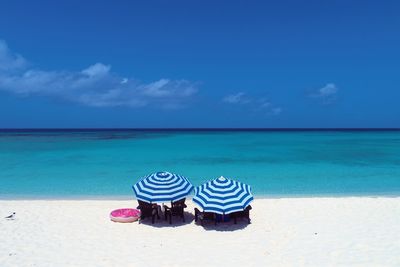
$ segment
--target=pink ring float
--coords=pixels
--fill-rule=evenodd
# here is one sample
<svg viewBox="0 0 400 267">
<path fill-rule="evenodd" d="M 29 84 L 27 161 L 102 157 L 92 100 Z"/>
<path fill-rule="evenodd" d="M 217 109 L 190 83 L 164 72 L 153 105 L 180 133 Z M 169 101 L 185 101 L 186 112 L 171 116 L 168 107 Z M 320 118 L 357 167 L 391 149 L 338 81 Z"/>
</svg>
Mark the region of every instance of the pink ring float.
<svg viewBox="0 0 400 267">
<path fill-rule="evenodd" d="M 130 208 L 125 208 L 121 209 L 113 210 L 110 214 L 110 219 L 115 222 L 127 223 L 137 221 L 139 218 L 141 214 L 139 210 Z"/>
</svg>

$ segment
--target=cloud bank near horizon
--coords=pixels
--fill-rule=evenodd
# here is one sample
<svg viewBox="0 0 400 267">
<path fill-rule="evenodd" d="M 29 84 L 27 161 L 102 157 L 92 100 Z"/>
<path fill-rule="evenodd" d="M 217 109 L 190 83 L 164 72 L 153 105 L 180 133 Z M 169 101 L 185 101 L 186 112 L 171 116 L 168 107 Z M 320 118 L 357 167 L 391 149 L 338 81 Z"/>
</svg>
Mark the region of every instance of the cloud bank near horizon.
<svg viewBox="0 0 400 267">
<path fill-rule="evenodd" d="M 149 83 L 144 83 L 134 79 L 121 76 L 111 71 L 111 66 L 98 62 L 80 71 L 70 71 L 60 70 L 48 71 L 32 68 L 27 60 L 22 56 L 11 51 L 4 40 L 0 40 L 0 90 L 16 94 L 20 96 L 28 96 L 35 95 L 59 98 L 72 102 L 92 107 L 137 107 L 154 106 L 169 109 L 173 109 L 185 107 L 191 100 L 198 90 L 196 83 L 185 80 L 178 80 L 162 79 Z"/>
</svg>

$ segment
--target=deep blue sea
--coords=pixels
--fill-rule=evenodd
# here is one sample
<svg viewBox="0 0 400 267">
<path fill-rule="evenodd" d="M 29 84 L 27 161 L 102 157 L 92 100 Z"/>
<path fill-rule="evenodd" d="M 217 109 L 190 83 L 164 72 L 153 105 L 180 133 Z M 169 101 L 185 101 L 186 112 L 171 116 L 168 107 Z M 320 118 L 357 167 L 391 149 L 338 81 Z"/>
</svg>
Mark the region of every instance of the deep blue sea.
<svg viewBox="0 0 400 267">
<path fill-rule="evenodd" d="M 272 197 L 295 196 L 330 196 L 377 195 L 400 196 L 400 131 L 341 131 L 337 130 L 311 131 L 268 131 L 192 130 L 188 131 L 168 130 L 62 130 L 21 131 L 0 131 L 0 198 L 128 198 L 133 197 L 131 186 L 141 177 L 156 171 L 170 171 L 186 176 L 195 186 L 222 175 L 250 184 L 255 195 Z"/>
</svg>

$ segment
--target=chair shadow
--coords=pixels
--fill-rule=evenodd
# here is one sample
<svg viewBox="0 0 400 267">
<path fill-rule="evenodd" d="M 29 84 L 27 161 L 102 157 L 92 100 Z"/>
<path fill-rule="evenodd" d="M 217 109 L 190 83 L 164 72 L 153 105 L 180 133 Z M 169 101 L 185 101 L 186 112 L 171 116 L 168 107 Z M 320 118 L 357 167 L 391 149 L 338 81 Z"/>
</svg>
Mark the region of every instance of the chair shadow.
<svg viewBox="0 0 400 267">
<path fill-rule="evenodd" d="M 174 228 L 186 225 L 193 223 L 195 227 L 203 227 L 204 230 L 208 231 L 212 231 L 227 232 L 245 229 L 249 225 L 247 219 L 241 218 L 237 219 L 237 224 L 234 224 L 233 220 L 226 222 L 218 222 L 216 226 L 213 221 L 204 221 L 203 226 L 198 222 L 194 222 L 194 214 L 186 211 L 184 213 L 185 218 L 185 222 L 178 216 L 172 216 L 172 224 L 169 224 L 169 220 L 165 220 L 164 214 L 160 215 L 160 219 L 156 219 L 153 225 L 151 221 L 151 218 L 147 218 L 141 221 L 140 224 L 152 227 L 161 228 Z"/>
<path fill-rule="evenodd" d="M 154 224 L 152 224 L 151 219 L 152 218 L 146 218 L 139 223 L 148 226 L 150 226 L 160 228 L 173 228 L 182 226 L 190 224 L 194 221 L 194 214 L 190 213 L 191 212 L 184 211 L 185 222 L 182 221 L 181 217 L 177 216 L 173 216 L 172 219 L 172 224 L 169 223 L 169 220 L 165 220 L 164 214 L 160 214 L 160 219 L 156 219 Z"/>
<path fill-rule="evenodd" d="M 233 220 L 231 220 L 227 222 L 218 222 L 215 226 L 215 223 L 211 221 L 207 221 L 203 222 L 203 226 L 204 230 L 209 231 L 229 232 L 245 229 L 249 224 L 247 220 L 248 219 L 238 219 L 236 224 L 234 224 Z M 202 227 L 201 226 L 200 222 L 194 223 L 200 227 Z"/>
</svg>

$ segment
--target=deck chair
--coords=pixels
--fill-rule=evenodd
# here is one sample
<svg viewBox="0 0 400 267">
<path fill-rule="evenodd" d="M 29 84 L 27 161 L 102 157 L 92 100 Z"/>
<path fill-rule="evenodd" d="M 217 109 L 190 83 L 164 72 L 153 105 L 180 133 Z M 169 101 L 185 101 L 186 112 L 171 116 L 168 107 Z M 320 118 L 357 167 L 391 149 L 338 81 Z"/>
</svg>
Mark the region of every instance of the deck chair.
<svg viewBox="0 0 400 267">
<path fill-rule="evenodd" d="M 234 212 L 230 214 L 229 214 L 232 219 L 233 217 L 234 223 L 235 224 L 237 224 L 237 218 L 245 218 L 247 219 L 249 224 L 251 223 L 250 214 L 250 210 L 253 208 L 249 205 L 242 211 Z"/>
<path fill-rule="evenodd" d="M 195 221 L 196 223 L 199 219 L 201 224 L 203 227 L 203 222 L 206 220 L 210 221 L 214 221 L 214 224 L 217 225 L 216 214 L 212 212 L 202 212 L 196 208 L 195 209 Z"/>
<path fill-rule="evenodd" d="M 152 224 L 154 224 L 155 220 L 155 218 L 160 219 L 159 212 L 160 206 L 156 204 L 153 204 L 138 200 L 139 206 L 138 204 L 137 210 L 138 208 L 141 212 L 141 216 L 139 222 L 147 217 L 151 217 L 152 219 Z"/>
<path fill-rule="evenodd" d="M 183 222 L 185 222 L 184 212 L 184 208 L 188 207 L 187 206 L 185 203 L 185 198 L 182 199 L 174 202 L 171 201 L 171 207 L 167 206 L 168 205 L 163 205 L 165 218 L 166 221 L 169 217 L 169 223 L 172 224 L 172 216 L 179 216 L 181 217 Z"/>
</svg>

